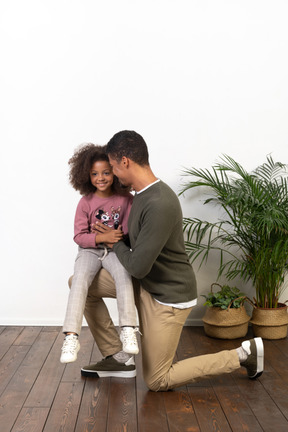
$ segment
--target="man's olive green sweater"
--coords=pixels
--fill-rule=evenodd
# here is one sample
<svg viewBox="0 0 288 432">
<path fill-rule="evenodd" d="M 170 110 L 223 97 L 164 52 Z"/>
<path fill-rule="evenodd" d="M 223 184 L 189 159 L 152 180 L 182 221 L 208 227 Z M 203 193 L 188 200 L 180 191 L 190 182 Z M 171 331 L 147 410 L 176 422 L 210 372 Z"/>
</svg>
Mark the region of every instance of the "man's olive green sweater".
<svg viewBox="0 0 288 432">
<path fill-rule="evenodd" d="M 113 246 L 113 250 L 122 264 L 131 275 L 140 281 L 143 288 L 159 301 L 166 303 L 178 303 L 187 302 L 197 298 L 197 292 L 195 275 L 185 250 L 183 234 L 182 213 L 178 198 L 169 186 L 160 181 L 139 194 L 135 195 L 128 222 L 128 229 L 131 246 L 131 250 L 122 240 Z"/>
</svg>

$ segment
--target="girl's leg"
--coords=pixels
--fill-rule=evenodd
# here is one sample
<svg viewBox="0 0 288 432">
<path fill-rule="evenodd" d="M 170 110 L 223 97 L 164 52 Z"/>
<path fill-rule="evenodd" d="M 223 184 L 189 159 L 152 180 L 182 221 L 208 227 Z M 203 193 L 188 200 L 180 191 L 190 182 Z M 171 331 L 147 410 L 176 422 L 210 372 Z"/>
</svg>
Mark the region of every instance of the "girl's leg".
<svg viewBox="0 0 288 432">
<path fill-rule="evenodd" d="M 122 327 L 126 326 L 137 327 L 137 317 L 134 296 L 134 292 L 133 288 L 132 279 L 130 275 L 125 269 L 120 262 L 114 252 L 109 252 L 108 254 L 102 262 L 102 266 L 111 274 L 115 282 L 116 290 L 117 302 L 119 318 L 119 326 Z"/>
<path fill-rule="evenodd" d="M 74 272 L 71 289 L 70 291 L 63 328 L 63 333 L 73 332 L 79 335 L 81 331 L 83 317 L 88 289 L 97 273 L 101 267 L 101 261 L 98 259 L 103 251 L 98 249 L 87 249 L 79 248 L 79 252 L 76 258 L 74 269 Z"/>
<path fill-rule="evenodd" d="M 116 298 L 116 292 L 114 280 L 109 272 L 102 268 L 95 277 L 88 291 L 85 310 L 85 317 L 95 341 L 100 351 L 104 357 L 116 354 L 122 349 L 122 344 L 119 338 L 119 335 L 110 316 L 108 309 L 103 299 L 104 298 Z"/>
<path fill-rule="evenodd" d="M 115 281 L 117 300 L 119 319 L 119 325 L 121 329 L 120 338 L 122 342 L 123 351 L 128 354 L 138 354 L 139 351 L 136 333 L 138 331 L 137 324 L 136 306 L 134 300 L 134 293 L 132 279 L 128 272 L 124 268 L 119 261 L 115 253 L 110 251 L 101 264 L 109 271 Z"/>
</svg>

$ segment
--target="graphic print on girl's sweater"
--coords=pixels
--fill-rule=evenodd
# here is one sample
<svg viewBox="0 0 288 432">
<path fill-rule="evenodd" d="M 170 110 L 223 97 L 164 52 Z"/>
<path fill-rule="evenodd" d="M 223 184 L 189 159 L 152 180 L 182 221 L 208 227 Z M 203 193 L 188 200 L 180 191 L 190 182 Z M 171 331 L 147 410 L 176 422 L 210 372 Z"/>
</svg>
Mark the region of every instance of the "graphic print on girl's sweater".
<svg viewBox="0 0 288 432">
<path fill-rule="evenodd" d="M 83 248 L 95 248 L 95 233 L 91 232 L 92 226 L 98 221 L 110 227 L 114 227 L 116 229 L 121 225 L 124 234 L 128 234 L 128 219 L 132 203 L 133 195 L 123 196 L 114 195 L 107 198 L 100 198 L 92 193 L 87 196 L 83 196 L 80 200 L 76 210 L 74 225 L 74 241 Z"/>
<path fill-rule="evenodd" d="M 120 206 L 115 210 L 114 206 L 113 208 L 112 206 L 110 212 L 103 210 L 105 209 L 100 209 L 95 212 L 96 216 L 96 220 L 97 219 L 102 223 L 106 225 L 115 229 L 117 229 L 119 225 L 120 214 L 121 210 L 121 206 Z"/>
</svg>

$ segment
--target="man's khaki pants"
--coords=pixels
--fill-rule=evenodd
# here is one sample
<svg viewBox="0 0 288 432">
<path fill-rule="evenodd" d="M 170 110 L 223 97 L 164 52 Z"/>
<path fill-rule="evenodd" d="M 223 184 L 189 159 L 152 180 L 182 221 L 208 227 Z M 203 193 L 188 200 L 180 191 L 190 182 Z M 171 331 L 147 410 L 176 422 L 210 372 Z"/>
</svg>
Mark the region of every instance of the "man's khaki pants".
<svg viewBox="0 0 288 432">
<path fill-rule="evenodd" d="M 134 293 L 138 312 L 141 335 L 143 370 L 144 378 L 148 388 L 154 391 L 168 390 L 200 379 L 231 372 L 240 367 L 239 359 L 236 350 L 224 351 L 214 354 L 193 357 L 174 363 L 173 362 L 183 326 L 192 308 L 182 310 L 159 304 L 151 295 L 135 282 Z M 85 309 L 85 317 L 100 351 L 104 357 L 115 354 L 123 349 L 117 331 L 111 319 L 103 298 L 116 298 L 116 293 L 113 279 L 107 271 L 103 269 L 97 274 L 89 289 Z"/>
</svg>

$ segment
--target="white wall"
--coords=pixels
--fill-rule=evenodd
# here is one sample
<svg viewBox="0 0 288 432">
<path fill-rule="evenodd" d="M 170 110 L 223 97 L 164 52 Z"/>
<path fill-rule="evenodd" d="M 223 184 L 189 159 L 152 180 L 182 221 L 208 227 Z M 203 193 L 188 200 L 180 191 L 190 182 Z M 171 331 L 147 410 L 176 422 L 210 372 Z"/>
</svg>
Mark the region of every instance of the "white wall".
<svg viewBox="0 0 288 432">
<path fill-rule="evenodd" d="M 87 141 L 104 144 L 120 129 L 133 129 L 143 135 L 149 147 L 151 164 L 155 173 L 179 193 L 182 167 L 210 167 L 222 153 L 227 153 L 250 169 L 262 163 L 269 152 L 276 159 L 287 162 L 288 114 L 287 104 L 288 76 L 287 48 L 288 44 L 287 0 L 148 0 L 144 2 L 123 0 L 100 1 L 96 0 L 15 0 L 0 3 L 0 117 L 1 257 L 1 284 L 0 325 L 62 325 L 68 293 L 67 279 L 72 273 L 76 247 L 72 239 L 75 207 L 80 197 L 68 183 L 68 160 L 76 146 Z M 196 268 L 199 292 L 205 292 L 216 277 L 215 263 L 211 262 L 200 271 Z M 181 201 L 185 215 L 203 216 L 207 210 L 187 196 Z M 198 306 L 191 320 L 201 318 L 203 309 Z"/>
</svg>

